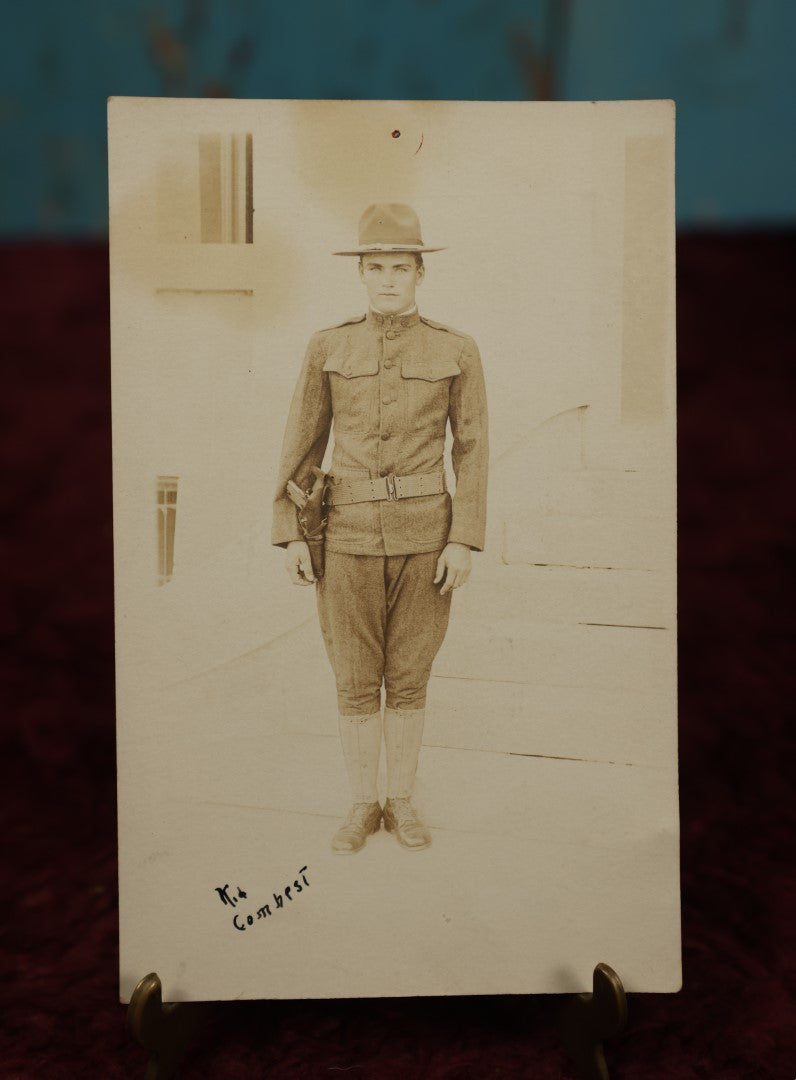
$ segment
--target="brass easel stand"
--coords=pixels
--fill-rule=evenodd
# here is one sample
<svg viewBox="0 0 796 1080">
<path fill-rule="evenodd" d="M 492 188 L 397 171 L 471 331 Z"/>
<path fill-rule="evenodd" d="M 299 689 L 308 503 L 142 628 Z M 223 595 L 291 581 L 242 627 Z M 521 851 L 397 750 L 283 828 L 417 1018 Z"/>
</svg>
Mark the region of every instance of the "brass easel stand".
<svg viewBox="0 0 796 1080">
<path fill-rule="evenodd" d="M 622 1031 L 627 1021 L 627 1003 L 624 989 L 618 976 L 608 965 L 600 963 L 595 969 L 593 976 L 593 992 L 580 994 L 568 1001 L 561 1014 L 560 1025 L 562 1040 L 575 1068 L 578 1080 L 610 1080 L 602 1046 L 603 1040 L 614 1037 Z M 171 1080 L 209 1006 L 205 1003 L 181 1003 L 163 1004 L 160 978 L 154 972 L 141 980 L 135 988 L 128 1008 L 127 1023 L 129 1033 L 150 1055 L 144 1080 Z"/>
<path fill-rule="evenodd" d="M 127 1029 L 132 1038 L 150 1053 L 144 1080 L 172 1080 L 200 1024 L 210 1010 L 209 1004 L 192 1002 L 163 1004 L 161 982 L 157 974 L 151 973 L 140 980 L 132 994 L 127 1013 Z"/>
<path fill-rule="evenodd" d="M 627 1000 L 621 980 L 614 970 L 603 962 L 595 967 L 593 975 L 593 992 L 580 994 L 567 1002 L 561 1013 L 560 1026 L 562 1041 L 575 1067 L 579 1080 L 609 1080 L 609 1074 L 602 1047 L 603 1040 L 615 1037 L 623 1030 L 627 1022 Z"/>
</svg>

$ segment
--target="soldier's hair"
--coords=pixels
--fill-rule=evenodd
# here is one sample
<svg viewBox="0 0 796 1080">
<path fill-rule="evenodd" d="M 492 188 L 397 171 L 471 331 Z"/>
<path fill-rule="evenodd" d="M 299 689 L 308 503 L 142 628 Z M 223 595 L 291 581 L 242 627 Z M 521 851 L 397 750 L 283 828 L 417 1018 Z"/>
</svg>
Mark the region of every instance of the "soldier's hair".
<svg viewBox="0 0 796 1080">
<path fill-rule="evenodd" d="M 418 252 L 409 252 L 406 254 L 411 254 L 416 262 L 416 268 L 419 269 L 423 268 L 424 264 L 422 253 Z M 364 255 L 359 255 L 359 265 L 363 266 Z M 374 252 L 373 254 L 378 254 Z"/>
</svg>

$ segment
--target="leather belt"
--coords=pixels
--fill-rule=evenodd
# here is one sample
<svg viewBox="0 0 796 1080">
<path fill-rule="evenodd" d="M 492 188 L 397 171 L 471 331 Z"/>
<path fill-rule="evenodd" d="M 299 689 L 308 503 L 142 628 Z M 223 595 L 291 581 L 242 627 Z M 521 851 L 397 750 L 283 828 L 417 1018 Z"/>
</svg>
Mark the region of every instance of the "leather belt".
<svg viewBox="0 0 796 1080">
<path fill-rule="evenodd" d="M 446 489 L 444 471 L 438 471 L 429 473 L 398 476 L 391 474 L 373 479 L 360 479 L 343 477 L 328 486 L 325 500 L 327 505 L 332 506 L 388 500 L 392 501 L 407 498 L 444 493 Z"/>
</svg>

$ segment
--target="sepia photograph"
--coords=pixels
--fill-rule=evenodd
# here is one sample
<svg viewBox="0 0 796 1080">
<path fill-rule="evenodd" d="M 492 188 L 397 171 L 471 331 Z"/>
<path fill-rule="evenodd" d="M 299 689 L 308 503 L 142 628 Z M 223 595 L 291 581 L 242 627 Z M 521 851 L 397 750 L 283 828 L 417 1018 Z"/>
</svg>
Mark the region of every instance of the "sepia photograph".
<svg viewBox="0 0 796 1080">
<path fill-rule="evenodd" d="M 111 98 L 108 105 L 121 1000 L 153 970 L 177 1000 L 557 993 L 588 991 L 596 963 L 611 963 L 629 991 L 674 992 L 681 986 L 677 737 L 674 107 L 671 101 L 544 102 L 271 101 Z"/>
</svg>

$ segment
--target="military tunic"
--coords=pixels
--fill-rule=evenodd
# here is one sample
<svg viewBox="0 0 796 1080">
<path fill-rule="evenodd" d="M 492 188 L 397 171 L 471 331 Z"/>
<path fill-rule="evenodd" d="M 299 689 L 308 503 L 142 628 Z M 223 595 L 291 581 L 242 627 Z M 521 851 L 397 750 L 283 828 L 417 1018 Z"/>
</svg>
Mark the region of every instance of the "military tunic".
<svg viewBox="0 0 796 1080">
<path fill-rule="evenodd" d="M 281 546 L 300 538 L 295 507 L 284 493 L 289 478 L 304 486 L 313 465 L 320 466 L 334 425 L 334 447 L 330 472 L 332 488 L 346 481 L 442 472 L 447 421 L 453 435 L 452 462 L 457 484 L 453 498 L 448 492 L 330 507 L 326 535 L 326 551 L 362 555 L 395 556 L 437 551 L 451 541 L 482 551 L 484 543 L 487 482 L 487 421 L 484 382 L 478 348 L 471 337 L 420 316 L 418 312 L 390 317 L 370 309 L 368 314 L 313 335 L 308 347 L 287 422 L 274 507 L 272 542 Z"/>
<path fill-rule="evenodd" d="M 274 507 L 272 542 L 282 546 L 301 538 L 294 506 L 284 494 L 288 479 L 308 488 L 311 467 L 322 464 L 333 425 L 334 445 L 330 474 L 331 493 L 326 534 L 326 570 L 316 587 L 320 626 L 336 680 L 339 715 L 367 721 L 379 712 L 382 685 L 387 709 L 421 718 L 433 661 L 446 633 L 452 596 L 434 584 L 436 560 L 448 541 L 483 549 L 487 479 L 487 423 L 484 384 L 478 349 L 471 337 L 411 313 L 389 317 L 371 309 L 367 315 L 315 334 L 309 343 L 288 418 Z M 335 504 L 335 496 L 354 486 L 390 490 L 382 477 L 431 477 L 432 494 Z M 453 435 L 452 460 L 457 485 L 453 498 L 444 488 L 443 458 L 448 421 Z M 395 481 L 396 492 L 407 486 Z"/>
</svg>

